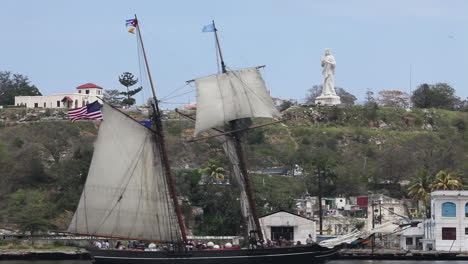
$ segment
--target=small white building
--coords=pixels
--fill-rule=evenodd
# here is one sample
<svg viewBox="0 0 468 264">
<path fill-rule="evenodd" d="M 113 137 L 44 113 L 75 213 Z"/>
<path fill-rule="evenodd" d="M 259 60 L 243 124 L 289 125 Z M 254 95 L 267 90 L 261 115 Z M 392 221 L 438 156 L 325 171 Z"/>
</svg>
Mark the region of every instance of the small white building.
<svg viewBox="0 0 468 264">
<path fill-rule="evenodd" d="M 400 248 L 404 250 L 423 250 L 423 243 L 425 231 L 425 220 L 419 219 L 414 219 L 412 223 L 408 223 L 408 227 L 403 227 L 403 231 L 401 232 L 400 239 Z"/>
<path fill-rule="evenodd" d="M 316 223 L 312 220 L 296 214 L 285 211 L 279 211 L 269 214 L 265 215 L 259 218 L 261 227 L 265 240 L 268 239 L 274 241 L 278 240 L 281 237 L 286 240 L 291 241 L 295 243 L 299 240 L 302 244 L 306 244 L 306 240 L 310 234 L 315 242 L 316 240 Z"/>
<path fill-rule="evenodd" d="M 15 106 L 24 106 L 28 108 L 77 108 L 96 101 L 103 102 L 97 97 L 103 97 L 103 88 L 95 84 L 91 83 L 86 83 L 76 88 L 76 93 L 60 93 L 54 94 L 47 96 L 15 96 Z"/>
<path fill-rule="evenodd" d="M 439 251 L 468 251 L 468 191 L 454 190 L 448 190 L 444 191 L 435 191 L 431 193 L 431 219 L 426 220 L 424 225 L 425 233 L 425 237 L 423 241 L 423 246 L 425 250 L 432 248 Z"/>
</svg>

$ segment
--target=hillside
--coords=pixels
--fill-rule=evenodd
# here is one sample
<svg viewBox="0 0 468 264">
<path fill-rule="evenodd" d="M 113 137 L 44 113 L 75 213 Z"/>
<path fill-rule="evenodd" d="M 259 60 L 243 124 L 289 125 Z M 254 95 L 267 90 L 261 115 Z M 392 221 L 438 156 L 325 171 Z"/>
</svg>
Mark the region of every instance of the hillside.
<svg viewBox="0 0 468 264">
<path fill-rule="evenodd" d="M 292 167 L 295 163 L 305 169 L 303 177 L 288 178 L 280 176 L 271 177 L 260 175 L 253 176 L 257 200 L 264 214 L 271 210 L 291 208 L 294 204 L 292 200 L 306 191 L 313 194 L 317 192 L 313 171 L 317 165 L 330 169 L 324 189 L 330 195 L 357 195 L 379 190 L 398 197 L 407 195 L 405 189 L 399 185 L 414 178 L 421 169 L 434 174 L 443 169 L 449 171 L 461 171 L 467 178 L 468 164 L 468 113 L 431 109 L 370 108 L 364 106 L 312 108 L 308 107 L 291 108 L 283 112 L 286 122 L 250 131 L 245 136 L 248 163 L 251 171 L 257 171 L 267 167 Z M 63 110 L 0 109 L 0 175 L 2 182 L 0 189 L 0 209 L 4 217 L 3 222 L 27 220 L 33 211 L 38 226 L 45 220 L 55 228 L 63 228 L 75 207 L 85 180 L 92 154 L 93 142 L 97 134 L 98 121 L 67 122 Z M 225 231 L 219 229 L 228 218 L 222 218 L 220 211 L 227 215 L 238 215 L 237 192 L 234 188 L 208 190 L 214 186 L 201 186 L 197 184 L 200 177 L 198 170 L 210 159 L 219 160 L 229 172 L 229 165 L 220 146 L 215 139 L 189 143 L 193 133 L 193 122 L 172 116 L 164 122 L 172 165 L 176 170 L 179 193 L 190 198 L 191 205 L 204 208 L 204 215 L 196 217 L 196 232 L 203 234 L 227 234 L 238 231 L 240 218 L 230 217 L 231 224 L 224 224 Z M 207 198 L 212 193 L 226 197 L 222 202 Z M 130 113 L 139 118 L 143 117 L 142 113 Z M 267 120 L 256 119 L 253 123 L 261 123 Z M 191 214 L 190 208 L 185 208 L 186 214 Z M 233 205 L 226 209 L 226 203 Z M 215 229 L 206 229 L 211 225 Z"/>
</svg>

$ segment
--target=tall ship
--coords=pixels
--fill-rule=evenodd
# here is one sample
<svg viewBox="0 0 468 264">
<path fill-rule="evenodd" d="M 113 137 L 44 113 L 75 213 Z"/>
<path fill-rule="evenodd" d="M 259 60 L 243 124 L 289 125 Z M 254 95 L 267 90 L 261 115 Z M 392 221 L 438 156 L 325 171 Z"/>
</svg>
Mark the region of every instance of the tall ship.
<svg viewBox="0 0 468 264">
<path fill-rule="evenodd" d="M 308 264 L 321 261 L 335 254 L 336 248 L 321 247 L 317 244 L 283 247 L 263 247 L 264 240 L 255 204 L 244 155 L 242 141 L 243 131 L 259 126 L 249 127 L 246 119 L 254 117 L 280 118 L 280 114 L 276 108 L 266 88 L 258 67 L 247 68 L 238 70 L 228 70 L 224 62 L 214 21 L 205 31 L 214 32 L 221 61 L 222 71 L 216 74 L 192 80 L 197 88 L 197 109 L 195 123 L 195 140 L 213 137 L 219 140 L 232 164 L 234 175 L 241 189 L 240 199 L 242 212 L 248 227 L 250 245 L 246 248 L 214 250 L 189 250 L 186 230 L 179 205 L 173 177 L 166 149 L 161 114 L 142 39 L 139 22 L 136 17 L 128 21 L 136 30 L 138 40 L 144 59 L 149 82 L 153 95 L 152 101 L 151 126 L 146 126 L 106 102 L 102 105 L 101 109 L 104 121 L 100 124 L 89 172 L 79 203 L 67 232 L 101 238 L 124 240 L 151 241 L 157 243 L 171 245 L 166 251 L 136 251 L 116 249 L 101 249 L 90 247 L 89 251 L 96 263 L 151 263 L 155 264 L 252 263 L 281 263 Z M 218 128 L 224 125 L 226 132 Z"/>
</svg>

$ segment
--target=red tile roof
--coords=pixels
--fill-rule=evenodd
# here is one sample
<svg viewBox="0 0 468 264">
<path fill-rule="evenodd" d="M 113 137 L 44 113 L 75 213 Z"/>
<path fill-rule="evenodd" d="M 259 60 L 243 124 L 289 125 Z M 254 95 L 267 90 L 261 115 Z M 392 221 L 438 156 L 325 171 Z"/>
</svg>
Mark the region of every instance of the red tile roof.
<svg viewBox="0 0 468 264">
<path fill-rule="evenodd" d="M 66 96 L 60 101 L 65 102 L 63 101 L 73 102 L 73 100 L 68 96 Z"/>
<path fill-rule="evenodd" d="M 96 88 L 103 89 L 103 87 L 101 87 L 95 84 L 91 83 L 88 83 L 84 84 L 80 86 L 77 87 L 77 89 L 93 88 Z"/>
</svg>

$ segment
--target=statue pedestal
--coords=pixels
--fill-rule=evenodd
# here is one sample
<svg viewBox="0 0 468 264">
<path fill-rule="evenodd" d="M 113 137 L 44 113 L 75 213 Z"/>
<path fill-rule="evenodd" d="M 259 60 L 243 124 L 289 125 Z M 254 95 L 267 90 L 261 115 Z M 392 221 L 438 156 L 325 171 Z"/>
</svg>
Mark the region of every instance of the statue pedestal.
<svg viewBox="0 0 468 264">
<path fill-rule="evenodd" d="M 336 95 L 321 95 L 315 98 L 315 104 L 323 106 L 331 106 L 340 105 L 341 103 L 340 97 Z"/>
</svg>

